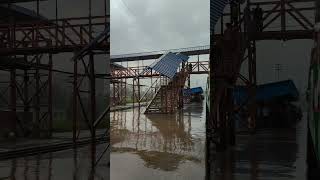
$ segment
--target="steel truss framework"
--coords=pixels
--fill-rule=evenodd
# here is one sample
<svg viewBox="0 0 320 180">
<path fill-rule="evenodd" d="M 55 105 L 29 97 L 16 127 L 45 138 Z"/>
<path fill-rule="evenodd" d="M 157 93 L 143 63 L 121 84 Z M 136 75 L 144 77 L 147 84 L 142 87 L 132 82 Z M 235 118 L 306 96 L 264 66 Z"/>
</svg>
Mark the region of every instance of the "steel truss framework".
<svg viewBox="0 0 320 180">
<path fill-rule="evenodd" d="M 42 58 L 43 54 L 31 56 L 26 55 L 19 59 L 20 58 L 15 57 L 11 59 L 7 59 L 7 63 L 2 63 L 1 67 L 3 71 L 7 71 L 9 74 L 7 77 L 8 80 L 1 83 L 3 91 L 1 93 L 2 107 L 12 112 L 12 121 L 14 122 L 17 132 L 24 136 L 31 135 L 31 132 L 34 137 L 39 137 L 43 136 L 47 137 L 51 137 L 52 133 L 52 54 L 49 54 L 45 62 Z M 33 122 L 29 112 L 34 112 L 34 122 Z M 23 112 L 23 116 L 15 116 L 19 112 Z M 29 123 L 29 127 L 24 126 Z M 34 131 L 30 132 L 32 128 Z M 26 121 L 32 121 L 30 122 L 24 122 Z"/>
<path fill-rule="evenodd" d="M 133 103 L 137 103 L 139 108 L 143 102 L 147 102 L 152 100 L 159 89 L 161 85 L 162 86 L 168 85 L 170 80 L 163 76 L 162 76 L 157 72 L 151 69 L 151 70 L 143 72 L 143 70 L 148 66 L 140 65 L 136 66 L 130 66 L 120 68 L 116 66 L 112 66 L 111 71 L 112 81 L 112 94 L 111 101 L 114 106 L 118 105 L 125 104 L 125 100 L 129 94 L 127 88 L 132 87 L 132 97 Z M 185 82 L 186 81 L 190 82 L 190 74 L 208 74 L 209 70 L 209 62 L 201 60 L 200 59 L 198 54 L 198 60 L 194 62 L 189 62 L 184 65 L 188 68 L 188 76 L 183 78 Z M 150 79 L 150 87 L 144 92 L 140 91 L 142 86 L 140 83 L 142 79 Z M 168 101 L 175 100 L 173 99 L 168 99 L 165 101 L 163 97 L 163 107 L 165 104 L 169 105 Z M 170 109 L 162 112 L 173 112 L 173 109 L 168 108 Z M 132 80 L 132 84 L 127 84 L 129 78 Z M 161 109 L 167 109 L 166 107 Z M 188 98 L 186 98 L 186 103 Z"/>
<path fill-rule="evenodd" d="M 118 67 L 111 68 L 111 77 L 114 82 L 118 82 L 125 81 L 132 80 L 132 84 L 127 84 L 122 86 L 114 85 L 112 89 L 114 93 L 112 98 L 116 101 L 112 104 L 116 104 L 119 99 L 118 97 L 121 92 L 126 92 L 120 87 L 127 86 L 125 88 L 132 87 L 132 98 L 134 102 L 138 104 L 138 108 L 142 104 L 140 103 L 151 99 L 157 91 L 160 85 L 164 85 L 170 81 L 164 77 L 161 77 L 159 73 L 151 69 L 150 71 L 145 72 L 142 74 L 143 70 L 147 67 L 142 64 L 140 65 L 140 61 L 157 59 L 167 52 L 179 52 L 185 55 L 192 56 L 197 56 L 198 60 L 195 62 L 191 62 L 191 61 L 186 64 L 186 67 L 189 67 L 189 63 L 192 67 L 192 71 L 188 74 L 208 74 L 209 70 L 209 61 L 200 59 L 200 55 L 204 55 L 209 54 L 209 46 L 199 46 L 197 47 L 192 47 L 186 48 L 165 50 L 159 51 L 140 53 L 117 55 L 111 56 L 111 63 L 118 63 L 134 61 L 138 62 L 138 66 L 128 66 L 121 68 L 116 68 Z M 150 79 L 151 86 L 147 89 L 148 90 L 141 95 L 141 87 L 144 86 L 140 84 L 140 79 Z M 128 93 L 121 95 L 128 96 Z M 126 100 L 126 97 L 121 98 Z"/>
<path fill-rule="evenodd" d="M 102 155 L 96 159 L 95 141 L 108 138 L 108 125 L 105 125 L 106 132 L 101 137 L 96 135 L 96 131 L 99 126 L 108 119 L 108 114 L 111 107 L 107 107 L 101 114 L 97 115 L 96 102 L 96 79 L 109 79 L 110 74 L 97 74 L 95 68 L 95 56 L 104 55 L 107 59 L 109 54 L 110 34 L 110 20 L 107 14 L 107 0 L 100 1 L 105 6 L 103 16 L 92 16 L 92 2 L 89 0 L 89 15 L 85 17 L 68 18 L 43 21 L 36 21 L 19 23 L 12 21 L 8 24 L 0 24 L 0 45 L 1 69 L 10 73 L 10 80 L 1 84 L 7 85 L 0 96 L 6 106 L 4 108 L 15 114 L 13 120 L 17 128 L 22 129 L 22 132 L 27 133 L 25 127 L 18 127 L 23 118 L 17 118 L 16 111 L 23 111 L 25 119 L 31 110 L 34 111 L 35 119 L 32 125 L 32 131 L 35 137 L 39 137 L 43 136 L 48 137 L 52 137 L 52 115 L 53 111 L 52 102 L 52 81 L 54 72 L 70 75 L 73 79 L 73 141 L 75 146 L 81 142 L 80 135 L 81 129 L 80 122 L 84 120 L 85 129 L 89 129 L 92 145 L 92 165 L 93 168 L 101 158 Z M 54 59 L 54 55 L 67 52 L 73 52 L 74 56 L 71 60 L 74 65 L 73 72 L 69 72 L 53 69 Z M 37 1 L 37 13 L 39 16 L 39 1 Z"/>
<path fill-rule="evenodd" d="M 176 110 L 183 107 L 183 90 L 185 86 L 185 83 L 189 75 L 188 71 L 186 68 L 182 68 L 176 75 L 173 79 L 169 79 L 165 77 L 164 78 L 164 79 L 160 77 L 160 81 L 158 87 L 154 89 L 156 91 L 146 109 L 145 113 L 172 113 L 176 112 Z M 165 81 L 165 83 L 162 82 Z"/>
<path fill-rule="evenodd" d="M 246 106 L 249 116 L 247 123 L 248 130 L 254 133 L 255 127 L 257 106 L 255 102 L 255 95 L 257 83 L 256 76 L 256 41 L 261 40 L 284 40 L 282 41 L 297 39 L 312 39 L 313 35 L 313 28 L 314 24 L 313 19 L 315 7 L 312 0 L 304 1 L 286 0 L 270 1 L 260 1 L 248 0 L 245 4 L 241 5 L 230 5 L 230 7 L 235 6 L 241 11 L 236 18 L 231 18 L 231 13 L 225 13 L 220 21 L 221 25 L 220 34 L 216 32 L 215 34 L 211 33 L 210 67 L 210 97 L 215 97 L 210 99 L 212 106 L 208 109 L 207 120 L 207 133 L 209 142 L 208 151 L 210 151 L 211 144 L 215 144 L 218 148 L 224 150 L 227 146 L 235 143 L 234 119 L 232 118 L 234 114 L 245 107 L 235 107 L 232 101 L 232 95 L 231 91 L 237 82 L 241 81 L 247 87 L 249 94 L 249 98 Z M 214 44 L 223 37 L 225 17 L 229 17 L 232 23 L 236 24 L 235 28 L 240 37 L 239 52 L 236 52 L 234 60 L 232 64 L 226 65 L 233 68 L 233 73 L 231 82 L 229 76 L 220 72 L 227 72 L 216 66 L 217 60 L 217 56 L 214 52 Z M 244 16 L 243 7 L 247 7 L 252 10 L 259 5 L 263 10 L 263 27 L 261 31 L 249 32 L 244 21 Z M 247 60 L 248 70 L 245 74 L 239 74 L 241 66 Z M 227 63 L 226 59 L 222 59 L 223 63 Z M 229 50 L 224 48 L 221 53 Z"/>
<path fill-rule="evenodd" d="M 112 99 L 111 97 L 112 106 L 121 105 L 125 104 L 126 103 L 127 91 L 127 83 L 126 79 L 113 79 L 111 83 L 112 87 Z"/>
<path fill-rule="evenodd" d="M 108 16 L 94 16 L 90 17 L 83 17 L 60 19 L 44 22 L 37 22 L 13 24 L 0 24 L 0 33 L 1 41 L 0 54 L 3 55 L 33 54 L 46 53 L 50 53 L 73 52 L 86 46 L 97 34 L 90 32 L 90 29 L 100 30 L 101 31 L 104 29 L 109 18 Z M 91 50 L 100 50 L 105 51 L 110 48 L 107 42 L 105 41 L 97 45 Z"/>
<path fill-rule="evenodd" d="M 140 73 L 148 66 L 131 66 L 133 67 L 129 67 L 118 69 L 112 69 L 112 77 L 115 79 L 120 79 L 133 78 L 137 76 L 142 77 L 140 78 L 154 77 L 158 77 L 160 74 L 157 72 L 152 70 L 142 74 Z M 190 74 L 208 74 L 209 70 L 209 61 L 204 61 L 200 60 L 196 62 L 189 62 L 185 65 L 189 66 L 190 63 L 192 67 L 192 72 L 191 70 Z"/>
<path fill-rule="evenodd" d="M 284 40 L 282 41 L 297 39 L 313 39 L 313 34 L 315 7 L 314 0 L 285 0 L 265 1 L 247 0 L 243 5 L 235 5 L 240 11 L 237 16 L 232 18 L 230 13 L 225 13 L 220 20 L 221 25 L 219 34 L 217 27 L 210 35 L 210 71 L 209 75 L 210 79 L 210 106 L 207 110 L 207 122 L 206 167 L 206 179 L 212 179 L 213 167 L 212 163 L 214 155 L 214 151 L 223 151 L 230 145 L 235 145 L 234 115 L 240 110 L 244 110 L 245 105 L 248 113 L 247 127 L 250 132 L 255 132 L 255 127 L 257 106 L 255 102 L 255 96 L 257 83 L 256 76 L 256 41 L 263 40 Z M 228 18 L 227 22 L 236 23 L 236 30 L 240 37 L 240 52 L 238 56 L 240 63 L 233 63 L 232 66 L 238 66 L 233 77 L 233 81 L 229 81 L 227 76 L 218 77 L 216 73 L 219 69 L 216 65 L 218 57 L 216 53 L 214 43 L 223 37 L 224 25 L 227 16 Z M 251 8 L 257 8 L 258 4 L 263 11 L 262 19 L 263 23 L 262 31 L 249 32 L 244 19 L 244 7 Z M 248 102 L 243 106 L 239 107 L 235 107 L 232 101 L 232 93 L 229 93 L 239 81 L 246 85 L 249 95 Z M 248 66 L 246 74 L 240 74 L 238 70 L 246 60 Z M 230 12 L 233 5 L 230 4 Z M 223 97 L 219 99 L 215 97 Z M 219 90 L 220 86 L 223 88 Z"/>
</svg>

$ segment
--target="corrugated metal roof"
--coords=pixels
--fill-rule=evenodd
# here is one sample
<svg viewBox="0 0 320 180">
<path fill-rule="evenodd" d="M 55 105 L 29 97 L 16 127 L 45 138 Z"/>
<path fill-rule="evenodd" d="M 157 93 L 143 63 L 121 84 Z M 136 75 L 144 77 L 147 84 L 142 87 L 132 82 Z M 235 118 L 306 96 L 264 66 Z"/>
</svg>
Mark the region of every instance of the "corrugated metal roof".
<svg viewBox="0 0 320 180">
<path fill-rule="evenodd" d="M 229 1 L 230 0 L 210 0 L 210 31 L 213 31 L 216 24 L 218 20 L 219 20 L 223 13 L 225 7 Z"/>
<path fill-rule="evenodd" d="M 290 100 L 297 100 L 299 97 L 299 93 L 293 81 L 291 80 L 285 80 L 287 81 L 283 81 L 271 83 L 260 85 L 257 87 L 256 96 L 256 101 L 260 102 L 272 100 L 276 98 L 280 98 L 282 97 L 287 98 Z M 236 103 L 237 104 L 241 104 L 245 103 L 248 98 L 247 90 L 244 86 L 239 86 L 235 88 L 234 93 L 234 99 Z"/>
<path fill-rule="evenodd" d="M 111 70 L 112 69 L 125 69 L 127 68 L 119 64 L 115 63 L 110 63 Z"/>
<path fill-rule="evenodd" d="M 178 53 L 182 53 L 180 52 L 186 53 L 194 51 L 205 51 L 209 49 L 210 47 L 210 45 L 206 45 L 204 46 L 199 46 L 183 48 L 175 49 L 171 49 L 156 51 L 145 52 L 139 53 L 122 54 L 112 55 L 110 56 L 112 61 L 113 61 L 116 59 L 122 59 L 135 57 L 146 56 L 158 55 L 162 55 L 169 52 Z M 140 60 L 142 59 L 138 59 L 136 60 Z M 115 62 L 117 62 L 116 60 Z"/>
<path fill-rule="evenodd" d="M 170 78 L 173 78 L 177 72 L 177 70 L 181 63 L 186 61 L 190 58 L 187 56 L 179 53 L 175 53 L 169 52 L 163 55 L 158 59 L 150 65 L 143 70 L 142 74 L 151 69 L 152 69 L 161 74 Z"/>
</svg>

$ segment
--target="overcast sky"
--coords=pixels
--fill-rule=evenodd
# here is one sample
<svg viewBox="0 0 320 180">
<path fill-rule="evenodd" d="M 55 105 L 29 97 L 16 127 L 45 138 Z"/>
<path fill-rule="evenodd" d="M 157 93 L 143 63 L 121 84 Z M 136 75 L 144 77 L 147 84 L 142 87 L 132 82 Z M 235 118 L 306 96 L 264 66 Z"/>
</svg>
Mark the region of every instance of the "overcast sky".
<svg viewBox="0 0 320 180">
<path fill-rule="evenodd" d="M 123 54 L 175 48 L 181 48 L 194 46 L 209 45 L 209 0 L 160 0 L 111 0 L 110 10 L 111 12 L 111 54 Z M 274 68 L 276 63 L 282 64 L 282 69 L 279 80 L 293 79 L 300 90 L 303 91 L 307 85 L 307 73 L 309 65 L 310 55 L 312 44 L 312 40 L 297 40 L 284 42 L 278 41 L 262 41 L 257 43 L 257 76 L 259 84 L 278 80 Z M 199 84 L 198 80 L 202 78 L 192 78 Z"/>
<path fill-rule="evenodd" d="M 209 0 L 143 0 L 111 0 L 111 54 L 123 54 L 135 52 L 142 52 L 167 49 L 188 47 L 205 45 L 209 44 Z"/>
<path fill-rule="evenodd" d="M 208 0 L 132 0 L 110 0 L 111 24 L 111 55 L 132 53 L 153 51 L 180 48 L 209 45 L 209 15 L 210 9 Z M 205 87 L 206 78 L 202 75 L 193 77 L 191 83 L 192 86 L 201 86 Z M 201 56 L 207 60 L 208 60 L 208 56 Z M 147 64 L 151 62 L 143 62 Z"/>
</svg>

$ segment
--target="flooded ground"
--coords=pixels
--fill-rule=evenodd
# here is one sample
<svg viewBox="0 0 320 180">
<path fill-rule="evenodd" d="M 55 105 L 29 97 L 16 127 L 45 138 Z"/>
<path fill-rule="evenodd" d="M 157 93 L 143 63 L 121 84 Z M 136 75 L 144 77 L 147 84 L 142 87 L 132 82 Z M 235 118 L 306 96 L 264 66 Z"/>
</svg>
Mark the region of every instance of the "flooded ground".
<svg viewBox="0 0 320 180">
<path fill-rule="evenodd" d="M 109 175 L 108 155 L 104 156 L 96 168 L 92 172 L 90 147 L 84 147 L 77 150 L 67 150 L 22 158 L 0 161 L 0 180 L 8 179 L 19 180 L 94 180 L 108 180 L 110 175 L 111 180 L 150 180 L 203 180 L 205 176 L 205 114 L 202 103 L 185 106 L 183 111 L 170 115 L 150 115 L 146 116 L 137 109 L 121 111 L 111 113 L 111 138 L 112 146 L 110 174 Z M 210 179 L 215 180 L 305 180 L 306 132 L 306 120 L 302 120 L 294 128 L 278 129 L 259 129 L 255 135 L 237 134 L 237 145 L 221 153 L 214 153 L 211 160 Z M 106 147 L 105 143 L 97 146 L 98 157 Z"/>
<path fill-rule="evenodd" d="M 215 180 L 305 180 L 306 164 L 305 165 L 306 157 L 306 121 L 305 118 L 293 128 L 279 129 L 268 129 L 258 130 L 255 135 L 237 135 L 237 145 L 223 153 L 214 153 L 213 159 L 211 159 L 212 165 L 210 179 Z"/>
<path fill-rule="evenodd" d="M 185 107 L 182 112 L 172 115 L 153 115 L 146 116 L 142 113 L 139 115 L 138 109 L 114 112 L 111 115 L 112 122 L 111 141 L 113 147 L 111 155 L 111 180 L 139 180 L 143 179 L 164 180 L 194 179 L 201 180 L 205 179 L 205 113 L 201 104 L 194 104 Z M 305 180 L 305 173 L 306 167 L 305 163 L 306 151 L 306 121 L 305 118 L 292 128 L 264 129 L 259 129 L 255 135 L 243 134 L 237 134 L 237 145 L 221 153 L 214 153 L 211 160 L 212 165 L 209 178 L 213 180 Z"/>
<path fill-rule="evenodd" d="M 101 158 L 95 169 L 91 168 L 92 159 L 91 156 L 91 150 L 90 146 L 86 146 L 77 150 L 66 150 L 52 153 L 42 154 L 40 155 L 14 159 L 4 161 L 0 161 L 0 180 L 109 180 L 109 169 L 108 162 L 109 158 L 108 153 Z M 98 159 L 107 146 L 106 144 L 101 144 L 97 146 L 97 153 L 96 159 Z"/>
<path fill-rule="evenodd" d="M 110 176 L 112 180 L 140 180 L 144 179 L 161 180 L 193 180 L 204 179 L 205 175 L 205 112 L 202 104 L 193 104 L 185 106 L 184 110 L 175 114 L 167 115 L 144 115 L 142 108 L 140 115 L 138 109 L 113 112 L 111 114 L 111 142 L 112 146 L 111 161 L 111 172 Z"/>
</svg>

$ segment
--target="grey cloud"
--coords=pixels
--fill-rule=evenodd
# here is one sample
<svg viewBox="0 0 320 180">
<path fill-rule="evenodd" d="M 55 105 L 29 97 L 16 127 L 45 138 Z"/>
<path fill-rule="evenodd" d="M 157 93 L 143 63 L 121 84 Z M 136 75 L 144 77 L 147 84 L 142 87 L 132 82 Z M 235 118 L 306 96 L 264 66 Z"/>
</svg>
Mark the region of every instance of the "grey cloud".
<svg viewBox="0 0 320 180">
<path fill-rule="evenodd" d="M 205 0 L 200 0 L 196 2 L 191 0 L 177 0 L 173 1 L 167 0 L 158 1 L 154 0 L 142 0 L 138 1 L 134 0 L 122 0 L 123 2 L 116 0 L 111 0 L 111 54 L 120 54 L 134 52 L 138 52 L 164 49 L 179 48 L 209 44 L 209 1 Z M 113 3 L 117 4 L 119 8 L 112 9 Z"/>
</svg>

